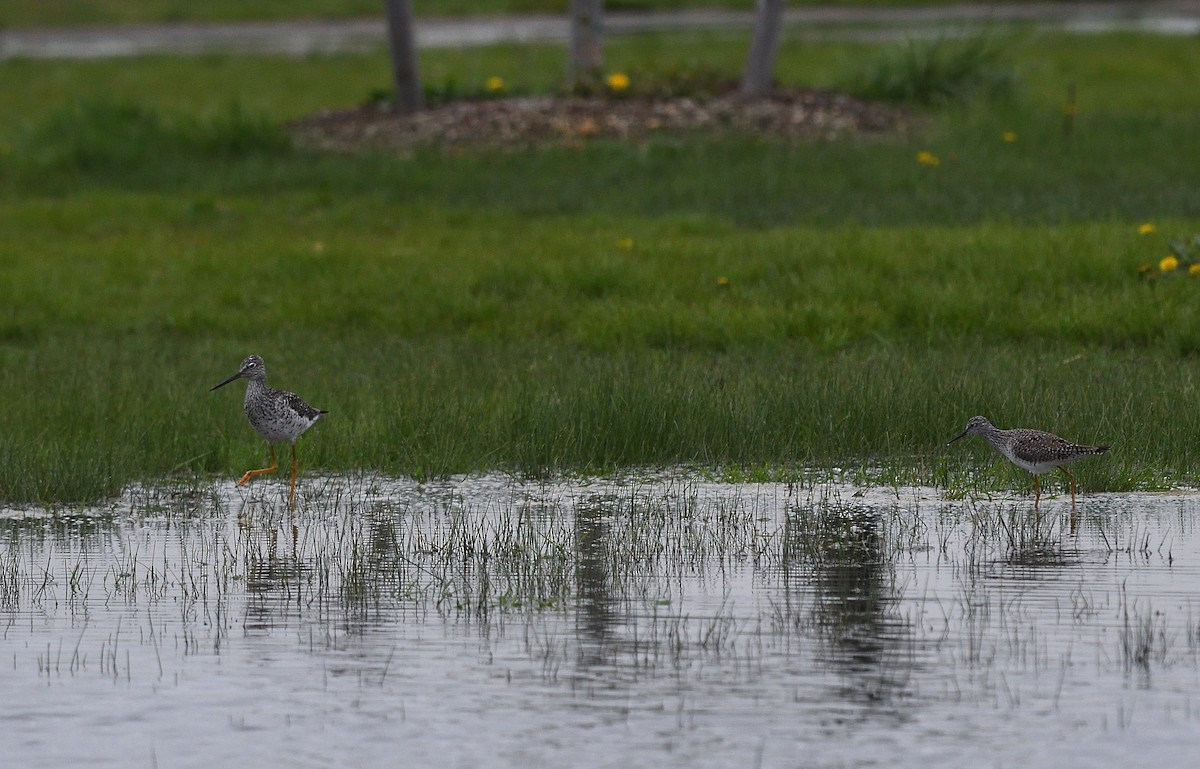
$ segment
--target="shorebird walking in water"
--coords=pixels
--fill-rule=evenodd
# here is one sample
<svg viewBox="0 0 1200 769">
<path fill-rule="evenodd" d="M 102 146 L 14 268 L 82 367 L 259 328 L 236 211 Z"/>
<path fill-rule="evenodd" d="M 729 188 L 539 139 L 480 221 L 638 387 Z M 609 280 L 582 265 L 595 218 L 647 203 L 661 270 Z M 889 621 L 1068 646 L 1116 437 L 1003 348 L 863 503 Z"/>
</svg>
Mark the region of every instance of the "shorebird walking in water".
<svg viewBox="0 0 1200 769">
<path fill-rule="evenodd" d="M 265 364 L 259 355 L 250 355 L 241 364 L 239 371 L 212 388 L 210 392 L 243 377 L 248 380 L 244 401 L 244 411 L 251 425 L 269 445 L 271 462 L 269 467 L 247 471 L 236 484 L 241 486 L 256 476 L 278 471 L 278 464 L 275 451 L 275 443 L 290 442 L 292 450 L 291 480 L 289 498 L 289 510 L 294 510 L 294 498 L 298 467 L 296 449 L 296 440 L 327 411 L 313 408 L 295 394 L 267 386 Z"/>
<path fill-rule="evenodd" d="M 976 416 L 970 419 L 965 430 L 950 441 L 948 445 L 967 435 L 978 435 L 1015 465 L 1033 474 L 1035 493 L 1035 511 L 1040 501 L 1039 474 L 1058 467 L 1070 480 L 1072 507 L 1075 505 L 1076 488 L 1075 479 L 1064 465 L 1086 457 L 1105 453 L 1111 447 L 1074 444 L 1050 433 L 1037 430 L 1019 428 L 1003 430 L 995 427 L 984 416 Z"/>
</svg>

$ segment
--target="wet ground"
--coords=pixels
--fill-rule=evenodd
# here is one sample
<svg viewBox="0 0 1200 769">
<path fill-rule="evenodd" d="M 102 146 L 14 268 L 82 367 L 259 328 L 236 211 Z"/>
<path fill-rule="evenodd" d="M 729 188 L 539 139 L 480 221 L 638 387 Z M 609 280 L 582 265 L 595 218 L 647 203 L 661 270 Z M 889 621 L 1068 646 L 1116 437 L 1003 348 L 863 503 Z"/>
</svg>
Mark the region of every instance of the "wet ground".
<svg viewBox="0 0 1200 769">
<path fill-rule="evenodd" d="M 22 767 L 386 766 L 951 766 L 1073 766 L 1188 765 L 1200 744 L 1200 548 L 1197 493 L 1084 495 L 1072 516 L 1069 499 L 1044 499 L 1040 518 L 1024 495 L 954 501 L 935 489 L 711 483 L 683 476 L 543 483 L 488 476 L 426 484 L 381 478 L 304 479 L 295 519 L 284 513 L 286 485 L 175 485 L 133 490 L 103 509 L 0 512 L 0 661 L 7 695 L 0 699 L 5 761 Z"/>
</svg>

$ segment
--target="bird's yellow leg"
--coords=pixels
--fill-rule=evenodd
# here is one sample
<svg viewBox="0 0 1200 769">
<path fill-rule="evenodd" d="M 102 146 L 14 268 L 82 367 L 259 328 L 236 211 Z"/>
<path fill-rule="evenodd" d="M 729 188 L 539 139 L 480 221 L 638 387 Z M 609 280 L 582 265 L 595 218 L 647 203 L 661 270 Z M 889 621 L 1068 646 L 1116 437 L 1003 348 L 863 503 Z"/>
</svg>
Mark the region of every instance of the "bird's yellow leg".
<svg viewBox="0 0 1200 769">
<path fill-rule="evenodd" d="M 240 487 L 246 483 L 252 478 L 259 475 L 273 473 L 278 470 L 278 465 L 273 445 L 270 445 L 270 449 L 271 465 L 266 468 L 251 470 L 247 471 L 241 478 L 236 485 Z"/>
<path fill-rule="evenodd" d="M 297 456 L 295 444 L 293 442 L 292 447 L 292 457 L 291 478 L 289 500 L 289 511 L 294 511 L 294 499 L 298 468 Z"/>
<path fill-rule="evenodd" d="M 1072 505 L 1074 507 L 1076 500 L 1076 483 L 1072 474 L 1063 466 L 1057 467 L 1069 478 L 1071 495 Z"/>
<path fill-rule="evenodd" d="M 1038 475 L 1034 474 L 1033 478 L 1035 490 L 1035 511 L 1037 511 L 1040 501 L 1040 483 Z"/>
</svg>

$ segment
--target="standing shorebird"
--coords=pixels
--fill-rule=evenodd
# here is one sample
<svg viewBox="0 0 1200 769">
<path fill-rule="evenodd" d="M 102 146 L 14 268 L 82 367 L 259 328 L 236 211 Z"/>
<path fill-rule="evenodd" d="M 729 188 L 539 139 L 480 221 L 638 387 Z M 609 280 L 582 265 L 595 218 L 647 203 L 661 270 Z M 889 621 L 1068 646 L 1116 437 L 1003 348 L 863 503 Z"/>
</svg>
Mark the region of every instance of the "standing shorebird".
<svg viewBox="0 0 1200 769">
<path fill-rule="evenodd" d="M 947 444 L 948 445 L 967 435 L 976 435 L 982 438 L 1014 464 L 1034 475 L 1035 511 L 1040 501 L 1039 475 L 1054 468 L 1061 470 L 1069 479 L 1073 507 L 1075 503 L 1076 486 L 1074 477 L 1063 465 L 1090 456 L 1102 454 L 1109 450 L 1109 446 L 1095 446 L 1075 444 L 1047 432 L 1020 428 L 1004 430 L 995 427 L 984 416 L 975 416 L 969 420 L 966 429 Z"/>
<path fill-rule="evenodd" d="M 248 380 L 244 401 L 244 411 L 251 425 L 269 444 L 271 463 L 269 467 L 247 471 L 236 484 L 241 486 L 257 475 L 274 473 L 278 470 L 275 443 L 290 442 L 292 449 L 291 483 L 289 497 L 289 510 L 294 509 L 294 495 L 297 476 L 296 440 L 327 411 L 313 408 L 293 393 L 272 388 L 266 385 L 266 371 L 263 359 L 257 355 L 250 355 L 241 364 L 239 371 L 212 388 L 210 392 L 242 377 Z"/>
</svg>

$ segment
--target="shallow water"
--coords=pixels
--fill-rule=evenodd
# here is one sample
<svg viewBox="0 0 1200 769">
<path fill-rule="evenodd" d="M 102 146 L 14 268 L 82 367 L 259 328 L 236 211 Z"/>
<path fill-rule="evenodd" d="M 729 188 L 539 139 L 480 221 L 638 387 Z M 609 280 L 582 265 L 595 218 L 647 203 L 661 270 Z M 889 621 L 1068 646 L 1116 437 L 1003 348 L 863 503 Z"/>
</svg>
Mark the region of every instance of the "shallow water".
<svg viewBox="0 0 1200 769">
<path fill-rule="evenodd" d="M 5 765 L 28 767 L 396 766 L 1072 766 L 1189 765 L 1200 742 L 1200 613 L 1191 600 L 1200 585 L 1199 493 L 1085 495 L 1072 524 L 1069 499 L 1046 499 L 1038 521 L 1026 496 L 947 501 L 934 489 L 708 483 L 675 476 L 624 481 L 531 483 L 491 476 L 428 484 L 377 478 L 304 479 L 293 530 L 281 485 L 136 488 L 103 510 L 0 510 L 0 745 Z"/>
</svg>

